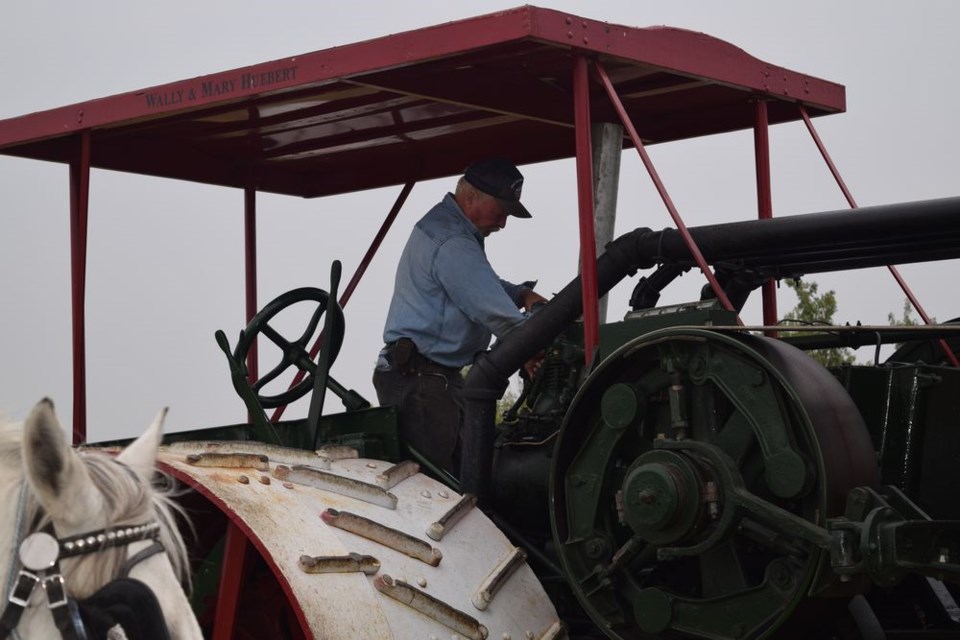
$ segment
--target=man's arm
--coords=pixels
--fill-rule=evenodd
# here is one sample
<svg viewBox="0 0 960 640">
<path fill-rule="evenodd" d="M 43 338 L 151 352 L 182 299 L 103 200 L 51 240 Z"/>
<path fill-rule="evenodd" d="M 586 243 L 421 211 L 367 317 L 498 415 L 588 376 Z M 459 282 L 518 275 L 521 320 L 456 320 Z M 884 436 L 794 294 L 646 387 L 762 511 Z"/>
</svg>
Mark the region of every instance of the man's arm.
<svg viewBox="0 0 960 640">
<path fill-rule="evenodd" d="M 514 284 L 506 280 L 500 279 L 501 284 L 508 295 L 516 304 L 518 308 L 522 308 L 526 311 L 530 312 L 535 304 L 548 302 L 545 298 L 534 291 L 535 281 L 529 281 L 519 284 Z"/>
<path fill-rule="evenodd" d="M 466 237 L 455 237 L 450 239 L 439 248 L 433 265 L 434 276 L 443 287 L 454 304 L 472 320 L 481 324 L 498 337 L 502 337 L 525 319 L 518 309 L 519 303 L 511 297 L 490 265 L 483 250 L 473 239 Z"/>
</svg>

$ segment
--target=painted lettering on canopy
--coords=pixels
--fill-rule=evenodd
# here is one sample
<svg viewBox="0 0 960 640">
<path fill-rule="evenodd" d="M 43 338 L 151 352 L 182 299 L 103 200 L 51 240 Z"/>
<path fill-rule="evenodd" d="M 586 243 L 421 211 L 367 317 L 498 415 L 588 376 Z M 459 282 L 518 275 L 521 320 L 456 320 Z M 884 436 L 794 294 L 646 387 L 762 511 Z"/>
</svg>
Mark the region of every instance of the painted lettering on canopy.
<svg viewBox="0 0 960 640">
<path fill-rule="evenodd" d="M 239 91 L 247 91 L 251 89 L 260 89 L 296 80 L 298 67 L 296 65 L 273 70 L 256 72 L 243 72 L 234 77 L 214 80 L 199 80 L 183 88 L 159 92 L 148 92 L 144 94 L 145 103 L 148 109 L 168 108 L 210 98 L 227 97 Z"/>
</svg>

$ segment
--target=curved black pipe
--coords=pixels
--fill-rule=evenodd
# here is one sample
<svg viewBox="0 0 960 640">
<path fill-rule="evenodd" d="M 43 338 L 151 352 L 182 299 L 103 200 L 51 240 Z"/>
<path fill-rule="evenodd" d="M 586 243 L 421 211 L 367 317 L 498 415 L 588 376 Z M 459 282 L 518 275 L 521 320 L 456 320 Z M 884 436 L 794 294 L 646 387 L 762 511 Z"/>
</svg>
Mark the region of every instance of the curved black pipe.
<svg viewBox="0 0 960 640">
<path fill-rule="evenodd" d="M 582 314 L 582 283 L 578 276 L 568 284 L 546 305 L 497 344 L 492 350 L 481 355 L 471 368 L 466 378 L 464 389 L 464 423 L 461 433 L 461 492 L 475 494 L 482 503 L 487 494 L 492 463 L 496 402 L 503 394 L 508 384 L 509 377 L 534 355 L 549 346 L 559 333 Z M 660 235 L 642 227 L 620 237 L 608 245 L 605 252 L 597 261 L 598 296 L 603 296 L 625 277 L 640 268 L 654 267 L 654 252 L 649 251 L 651 237 Z"/>
<path fill-rule="evenodd" d="M 709 264 L 724 264 L 729 269 L 749 269 L 768 278 L 914 262 L 960 258 L 960 197 L 697 227 L 688 230 Z M 582 284 L 577 276 L 544 307 L 478 359 L 466 378 L 464 392 L 464 423 L 461 434 L 461 491 L 475 494 L 482 503 L 487 494 L 492 464 L 496 402 L 507 388 L 509 377 L 534 355 L 548 346 L 565 327 L 582 315 Z M 615 239 L 597 261 L 598 296 L 602 296 L 638 268 L 650 268 L 656 263 L 676 263 L 682 266 L 692 266 L 691 255 L 678 231 L 671 229 L 655 232 L 642 227 Z"/>
</svg>

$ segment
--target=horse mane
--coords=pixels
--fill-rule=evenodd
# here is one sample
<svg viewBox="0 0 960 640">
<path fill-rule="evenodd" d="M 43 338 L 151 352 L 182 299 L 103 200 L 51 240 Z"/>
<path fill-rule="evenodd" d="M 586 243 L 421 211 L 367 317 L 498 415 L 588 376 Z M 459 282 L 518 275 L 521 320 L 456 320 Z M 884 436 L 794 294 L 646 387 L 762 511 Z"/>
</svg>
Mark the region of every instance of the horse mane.
<svg viewBox="0 0 960 640">
<path fill-rule="evenodd" d="M 81 448 L 78 453 L 93 483 L 103 496 L 106 521 L 110 527 L 142 524 L 154 518 L 160 525 L 159 540 L 163 545 L 175 573 L 184 585 L 189 585 L 189 560 L 186 545 L 177 525 L 177 518 L 189 523 L 182 508 L 174 499 L 179 493 L 172 477 L 158 470 L 151 481 L 146 480 L 105 452 Z M 100 553 L 64 560 L 64 574 L 70 573 L 71 590 L 78 598 L 90 595 L 95 589 L 116 577 L 125 561 L 126 547 L 104 549 Z M 15 470 L 16 479 L 6 490 L 6 499 L 18 500 L 25 481 L 21 451 L 22 431 L 19 425 L 5 422 L 0 419 L 0 467 L 8 472 Z M 31 492 L 27 491 L 24 509 L 25 536 L 44 528 L 50 521 Z"/>
</svg>

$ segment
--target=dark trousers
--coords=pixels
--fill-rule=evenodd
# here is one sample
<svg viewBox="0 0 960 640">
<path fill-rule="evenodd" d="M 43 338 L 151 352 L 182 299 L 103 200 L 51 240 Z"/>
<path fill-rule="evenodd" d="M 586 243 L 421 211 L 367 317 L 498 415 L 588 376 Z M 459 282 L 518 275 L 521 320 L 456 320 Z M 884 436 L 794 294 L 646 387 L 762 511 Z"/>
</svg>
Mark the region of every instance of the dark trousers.
<svg viewBox="0 0 960 640">
<path fill-rule="evenodd" d="M 395 366 L 378 366 L 373 373 L 373 383 L 381 406 L 395 406 L 398 410 L 399 428 L 402 441 L 416 450 L 434 464 L 457 477 L 459 470 L 459 434 L 462 420 L 463 406 L 462 394 L 463 379 L 458 370 L 439 366 L 421 357 L 421 360 L 402 370 Z"/>
</svg>

